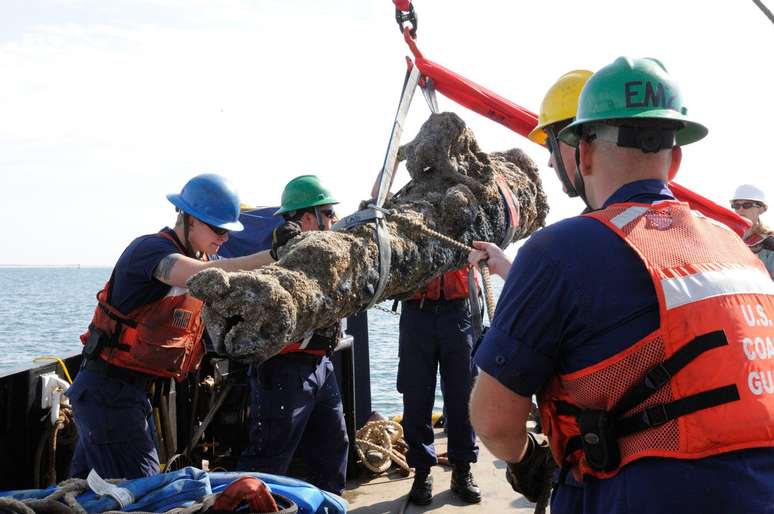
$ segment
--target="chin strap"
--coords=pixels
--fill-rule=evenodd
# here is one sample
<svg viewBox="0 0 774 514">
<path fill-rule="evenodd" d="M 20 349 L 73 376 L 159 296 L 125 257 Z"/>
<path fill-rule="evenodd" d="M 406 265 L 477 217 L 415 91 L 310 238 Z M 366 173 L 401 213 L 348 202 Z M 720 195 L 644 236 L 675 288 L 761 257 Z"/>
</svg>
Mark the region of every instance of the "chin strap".
<svg viewBox="0 0 774 514">
<path fill-rule="evenodd" d="M 586 212 L 594 210 L 590 205 L 586 196 L 585 185 L 580 170 L 580 164 L 579 149 L 575 147 L 575 154 L 576 172 L 572 181 L 569 176 L 566 170 L 560 148 L 560 142 L 557 136 L 558 130 L 555 131 L 552 127 L 546 127 L 545 131 L 548 137 L 549 148 L 553 155 L 557 173 L 566 191 L 567 196 L 571 198 L 580 197 L 584 202 L 587 207 Z"/>
<path fill-rule="evenodd" d="M 189 215 L 183 211 L 183 233 L 184 237 L 183 244 L 186 252 L 186 256 L 194 258 L 198 258 L 198 254 L 194 250 L 190 242 L 189 235 L 190 230 Z"/>
<path fill-rule="evenodd" d="M 318 225 L 319 230 L 323 231 L 325 230 L 323 217 L 321 212 L 318 206 L 314 206 L 314 211 Z"/>
<path fill-rule="evenodd" d="M 560 148 L 560 144 L 556 134 L 558 133 L 551 127 L 546 127 L 545 131 L 548 137 L 548 141 L 549 149 L 553 155 L 557 173 L 566 191 L 567 196 L 571 198 L 578 197 L 579 194 L 574 185 L 570 180 L 564 164 Z"/>
</svg>

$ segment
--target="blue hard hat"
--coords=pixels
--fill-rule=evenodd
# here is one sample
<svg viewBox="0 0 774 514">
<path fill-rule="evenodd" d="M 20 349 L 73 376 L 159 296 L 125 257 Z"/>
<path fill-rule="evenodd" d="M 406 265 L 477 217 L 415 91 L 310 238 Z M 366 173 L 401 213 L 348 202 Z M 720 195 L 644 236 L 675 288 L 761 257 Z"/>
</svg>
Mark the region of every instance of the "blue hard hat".
<svg viewBox="0 0 774 514">
<path fill-rule="evenodd" d="M 167 199 L 180 210 L 210 225 L 232 231 L 243 231 L 243 224 L 239 221 L 240 209 L 240 202 L 238 194 L 232 185 L 222 176 L 215 174 L 202 174 L 194 177 L 187 182 L 179 194 L 168 194 Z"/>
</svg>

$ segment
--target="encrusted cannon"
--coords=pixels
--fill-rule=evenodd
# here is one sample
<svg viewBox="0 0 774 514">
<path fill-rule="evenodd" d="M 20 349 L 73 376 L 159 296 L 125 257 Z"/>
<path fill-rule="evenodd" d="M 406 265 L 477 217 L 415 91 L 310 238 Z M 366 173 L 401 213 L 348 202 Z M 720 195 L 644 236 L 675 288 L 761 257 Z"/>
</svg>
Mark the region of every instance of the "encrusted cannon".
<svg viewBox="0 0 774 514">
<path fill-rule="evenodd" d="M 406 187 L 386 202 L 384 208 L 393 213 L 385 215 L 384 226 L 390 238 L 390 269 L 378 300 L 401 297 L 419 289 L 435 276 L 466 265 L 467 253 L 427 234 L 421 228 L 428 227 L 466 245 L 478 240 L 501 243 L 508 233 L 508 208 L 504 194 L 511 194 L 519 209 L 518 223 L 512 232 L 511 241 L 526 237 L 544 224 L 548 207 L 535 163 L 519 149 L 493 153 L 481 152 L 472 132 L 458 116 L 452 113 L 431 114 L 414 140 L 401 148 L 411 180 Z M 301 339 L 311 331 L 324 329 L 368 306 L 378 288 L 380 267 L 374 223 L 367 223 L 344 231 L 306 232 L 290 241 L 281 251 L 279 262 L 256 270 L 230 273 L 215 269 L 205 270 L 189 279 L 190 292 L 205 302 L 203 316 L 209 333 L 219 352 L 238 358 L 264 360 L 277 353 L 287 344 Z"/>
</svg>

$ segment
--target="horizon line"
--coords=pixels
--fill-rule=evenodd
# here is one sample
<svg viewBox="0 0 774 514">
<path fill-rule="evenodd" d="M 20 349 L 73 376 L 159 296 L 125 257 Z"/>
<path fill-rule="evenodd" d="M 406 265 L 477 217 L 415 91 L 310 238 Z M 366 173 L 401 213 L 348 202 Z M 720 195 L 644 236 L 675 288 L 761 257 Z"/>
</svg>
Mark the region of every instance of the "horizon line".
<svg viewBox="0 0 774 514">
<path fill-rule="evenodd" d="M 29 264 L 21 264 L 9 263 L 11 264 L 0 263 L 0 268 L 77 268 L 96 268 L 111 267 L 111 265 L 99 264 Z"/>
</svg>

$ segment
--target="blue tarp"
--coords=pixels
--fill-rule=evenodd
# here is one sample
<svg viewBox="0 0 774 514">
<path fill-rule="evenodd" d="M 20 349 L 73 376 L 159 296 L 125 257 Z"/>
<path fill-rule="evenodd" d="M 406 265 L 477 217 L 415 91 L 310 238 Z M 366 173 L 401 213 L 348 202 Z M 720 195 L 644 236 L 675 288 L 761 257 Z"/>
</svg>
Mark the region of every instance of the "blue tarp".
<svg viewBox="0 0 774 514">
<path fill-rule="evenodd" d="M 135 500 L 132 504 L 121 509 L 119 503 L 110 496 L 97 497 L 95 493 L 89 490 L 83 493 L 76 498 L 88 513 L 97 513 L 114 510 L 157 512 L 164 512 L 178 506 L 189 506 L 193 503 L 199 501 L 207 495 L 212 493 L 209 476 L 206 472 L 192 467 L 187 467 L 181 470 L 122 482 L 119 486 L 131 492 Z M 55 487 L 41 490 L 32 490 L 0 492 L 0 496 L 9 496 L 19 500 L 35 498 L 39 499 L 44 498 L 54 491 Z"/>
<path fill-rule="evenodd" d="M 220 248 L 218 254 L 222 257 L 227 258 L 243 256 L 271 248 L 272 234 L 273 229 L 284 221 L 282 217 L 272 215 L 279 207 L 263 207 L 251 211 L 247 211 L 240 214 L 240 220 L 244 226 L 244 230 L 239 232 L 230 232 L 228 241 Z"/>
<path fill-rule="evenodd" d="M 265 482 L 272 491 L 292 499 L 298 505 L 300 514 L 345 514 L 348 507 L 346 501 L 337 496 L 321 490 L 308 483 L 292 478 L 262 473 L 224 472 L 209 473 L 193 467 L 187 467 L 181 470 L 123 482 L 119 486 L 131 492 L 135 500 L 132 504 L 122 507 L 124 511 L 164 512 L 177 507 L 185 507 L 200 501 L 209 494 L 222 492 L 230 483 L 244 476 L 254 476 Z M 76 498 L 88 513 L 99 513 L 111 510 L 118 510 L 120 506 L 116 500 L 107 496 L 98 497 L 91 491 L 86 491 Z M 18 500 L 31 499 L 41 499 L 51 494 L 56 488 L 0 492 L 0 497 L 11 497 Z"/>
<path fill-rule="evenodd" d="M 262 473 L 219 472 L 210 474 L 211 485 L 213 492 L 221 492 L 232 482 L 245 475 L 254 476 L 265 482 L 272 491 L 292 499 L 299 506 L 299 513 L 328 514 L 346 513 L 348 506 L 345 500 L 338 496 L 322 490 L 306 482 L 288 477 Z"/>
</svg>

